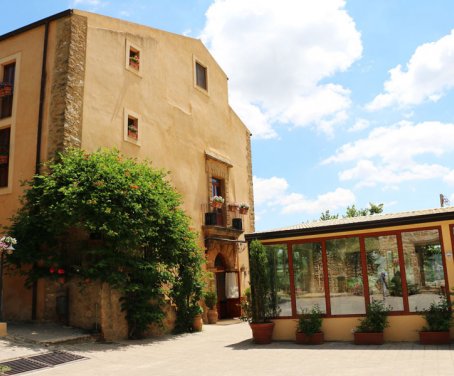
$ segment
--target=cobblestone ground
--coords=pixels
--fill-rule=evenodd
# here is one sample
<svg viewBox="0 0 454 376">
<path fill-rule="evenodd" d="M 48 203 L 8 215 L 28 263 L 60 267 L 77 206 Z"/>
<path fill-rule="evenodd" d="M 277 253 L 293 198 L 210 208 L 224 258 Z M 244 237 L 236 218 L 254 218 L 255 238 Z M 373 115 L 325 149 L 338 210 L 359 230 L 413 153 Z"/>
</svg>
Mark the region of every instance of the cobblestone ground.
<svg viewBox="0 0 454 376">
<path fill-rule="evenodd" d="M 230 325 L 205 325 L 203 332 L 190 335 L 170 336 L 156 340 L 128 341 L 112 344 L 86 343 L 53 347 L 45 347 L 37 345 L 20 345 L 4 340 L 0 340 L 0 360 L 55 349 L 68 351 L 84 356 L 89 359 L 39 371 L 40 375 L 156 375 L 160 376 L 175 375 L 270 375 L 277 376 L 300 375 L 331 375 L 335 376 L 376 375 L 423 376 L 454 375 L 454 353 L 452 346 L 424 346 L 414 343 L 391 343 L 380 346 L 355 346 L 349 343 L 332 342 L 316 347 L 301 346 L 288 342 L 276 342 L 270 345 L 252 345 L 250 330 L 246 323 Z"/>
</svg>

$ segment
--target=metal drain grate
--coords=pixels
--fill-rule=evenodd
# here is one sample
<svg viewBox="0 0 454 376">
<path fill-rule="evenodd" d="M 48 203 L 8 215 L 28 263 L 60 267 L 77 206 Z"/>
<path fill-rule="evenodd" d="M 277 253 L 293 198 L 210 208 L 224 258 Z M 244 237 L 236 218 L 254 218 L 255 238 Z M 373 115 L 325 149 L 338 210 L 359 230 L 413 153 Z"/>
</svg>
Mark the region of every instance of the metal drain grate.
<svg viewBox="0 0 454 376">
<path fill-rule="evenodd" d="M 88 359 L 82 356 L 60 351 L 55 351 L 53 352 L 31 356 L 17 359 L 0 363 L 0 366 L 4 366 L 9 368 L 9 370 L 4 372 L 5 375 L 14 375 L 18 374 L 32 371 L 40 369 L 52 367 L 62 364 L 78 360 Z"/>
</svg>

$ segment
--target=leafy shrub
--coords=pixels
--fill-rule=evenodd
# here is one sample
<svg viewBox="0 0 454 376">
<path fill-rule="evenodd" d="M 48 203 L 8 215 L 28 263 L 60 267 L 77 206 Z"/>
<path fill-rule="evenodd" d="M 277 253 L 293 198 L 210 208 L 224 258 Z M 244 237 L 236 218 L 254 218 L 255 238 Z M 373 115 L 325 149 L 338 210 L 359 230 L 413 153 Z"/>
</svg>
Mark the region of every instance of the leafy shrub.
<svg viewBox="0 0 454 376">
<path fill-rule="evenodd" d="M 314 305 L 310 312 L 305 311 L 300 315 L 297 327 L 297 331 L 305 334 L 311 336 L 321 331 L 322 323 L 323 319 L 322 317 L 322 313 L 318 305 Z"/>
<path fill-rule="evenodd" d="M 357 332 L 383 332 L 385 328 L 389 326 L 388 317 L 388 313 L 391 307 L 386 307 L 382 301 L 377 300 L 373 300 L 367 308 L 366 315 L 360 322 L 360 323 L 356 329 Z"/>
<path fill-rule="evenodd" d="M 209 309 L 214 309 L 217 303 L 217 296 L 216 292 L 212 291 L 209 291 L 205 293 L 204 297 L 205 303 Z"/>
<path fill-rule="evenodd" d="M 59 155 L 57 160 L 48 163 L 44 174 L 35 176 L 27 185 L 23 199 L 23 206 L 12 220 L 12 234 L 20 240 L 14 253 L 7 260 L 17 266 L 34 265 L 24 269 L 30 284 L 40 278 L 49 278 L 49 269 L 57 265 L 65 271 L 65 278 L 79 277 L 83 280 L 98 280 L 108 283 L 122 293 L 121 305 L 126 314 L 131 339 L 141 337 L 151 323 L 160 324 L 163 317 L 162 308 L 169 296 L 175 304 L 177 313 L 176 326 L 179 331 L 191 330 L 194 311 L 202 295 L 202 256 L 196 242 L 196 235 L 189 229 L 189 219 L 180 207 L 182 203 L 181 197 L 170 184 L 164 172 L 151 168 L 151 164 L 124 157 L 116 150 L 101 150 L 88 155 L 79 149 L 71 149 Z M 87 246 L 90 236 L 99 240 L 96 245 Z"/>
<path fill-rule="evenodd" d="M 452 313 L 446 296 L 442 295 L 437 303 L 432 302 L 429 308 L 423 311 L 423 316 L 426 320 L 427 326 L 423 328 L 423 331 L 439 332 L 448 331 L 452 325 Z"/>
</svg>

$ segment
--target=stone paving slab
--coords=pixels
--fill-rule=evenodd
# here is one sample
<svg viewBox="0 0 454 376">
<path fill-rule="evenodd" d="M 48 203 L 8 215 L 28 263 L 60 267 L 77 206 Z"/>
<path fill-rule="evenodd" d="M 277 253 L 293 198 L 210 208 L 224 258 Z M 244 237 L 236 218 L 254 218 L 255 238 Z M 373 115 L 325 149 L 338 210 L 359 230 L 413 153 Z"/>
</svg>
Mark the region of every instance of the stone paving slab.
<svg viewBox="0 0 454 376">
<path fill-rule="evenodd" d="M 87 341 L 91 340 L 91 336 L 82 330 L 79 329 L 52 323 L 19 322 L 16 323 L 8 323 L 8 337 L 21 341 L 43 344 L 55 344 L 67 342 L 74 342 Z"/>
<path fill-rule="evenodd" d="M 414 343 L 388 343 L 382 346 L 356 346 L 350 343 L 330 342 L 323 345 L 314 347 L 298 345 L 290 342 L 275 342 L 269 345 L 254 345 L 251 340 L 251 334 L 248 324 L 241 323 L 236 325 L 204 325 L 204 330 L 199 333 L 163 337 L 138 341 L 125 341 L 110 344 L 96 343 L 84 343 L 59 345 L 52 347 L 90 358 L 82 362 L 69 363 L 63 366 L 40 371 L 42 375 L 75 375 L 94 376 L 127 374 L 128 376 L 148 375 L 170 376 L 174 375 L 197 376 L 214 373 L 221 376 L 263 375 L 282 376 L 319 376 L 356 376 L 390 376 L 395 375 L 410 376 L 454 376 L 454 352 L 452 346 L 424 346 Z M 15 344 L 0 340 L 0 353 L 2 358 L 4 350 Z M 28 352 L 40 350 L 30 347 L 23 350 Z"/>
</svg>

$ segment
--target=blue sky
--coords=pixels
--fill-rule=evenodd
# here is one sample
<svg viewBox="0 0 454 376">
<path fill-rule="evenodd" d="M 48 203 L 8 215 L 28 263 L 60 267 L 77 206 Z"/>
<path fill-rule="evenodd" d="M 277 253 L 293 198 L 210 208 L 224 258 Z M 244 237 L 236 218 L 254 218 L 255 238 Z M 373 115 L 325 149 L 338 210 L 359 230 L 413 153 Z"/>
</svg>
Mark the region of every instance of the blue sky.
<svg viewBox="0 0 454 376">
<path fill-rule="evenodd" d="M 0 25 L 1 34 L 68 8 L 83 9 L 202 39 L 229 76 L 230 100 L 233 107 L 253 133 L 253 164 L 257 230 L 276 228 L 318 218 L 323 210 L 343 213 L 347 205 L 366 206 L 371 202 L 385 204 L 385 213 L 438 207 L 440 192 L 454 201 L 454 49 L 454 2 L 450 0 L 425 1 L 391 0 L 370 1 L 358 0 L 279 0 L 184 0 L 166 1 L 144 0 L 117 1 L 113 0 L 17 0 L 2 5 L 4 16 Z"/>
</svg>

